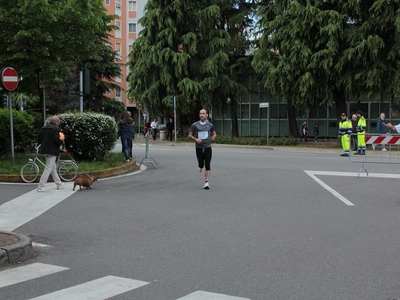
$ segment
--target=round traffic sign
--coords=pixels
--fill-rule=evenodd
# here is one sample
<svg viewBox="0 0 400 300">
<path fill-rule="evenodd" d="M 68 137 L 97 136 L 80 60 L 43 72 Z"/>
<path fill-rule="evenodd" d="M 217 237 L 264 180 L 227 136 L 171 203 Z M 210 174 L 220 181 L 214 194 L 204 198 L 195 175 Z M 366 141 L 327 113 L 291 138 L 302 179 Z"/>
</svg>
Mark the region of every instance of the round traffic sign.
<svg viewBox="0 0 400 300">
<path fill-rule="evenodd" d="M 12 68 L 11 67 L 7 67 L 2 70 L 1 78 L 3 85 L 3 87 L 9 91 L 12 91 L 16 89 L 18 85 L 18 75 L 16 71 Z"/>
</svg>

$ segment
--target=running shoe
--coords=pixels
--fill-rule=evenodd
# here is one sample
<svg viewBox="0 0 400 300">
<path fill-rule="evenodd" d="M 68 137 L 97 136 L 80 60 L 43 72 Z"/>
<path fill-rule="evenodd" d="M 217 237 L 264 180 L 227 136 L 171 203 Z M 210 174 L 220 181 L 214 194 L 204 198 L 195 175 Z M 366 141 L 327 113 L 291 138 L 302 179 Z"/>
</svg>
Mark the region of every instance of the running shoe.
<svg viewBox="0 0 400 300">
<path fill-rule="evenodd" d="M 209 182 L 205 182 L 205 183 L 203 187 L 203 188 L 208 190 L 209 188 L 210 190 Z"/>
</svg>

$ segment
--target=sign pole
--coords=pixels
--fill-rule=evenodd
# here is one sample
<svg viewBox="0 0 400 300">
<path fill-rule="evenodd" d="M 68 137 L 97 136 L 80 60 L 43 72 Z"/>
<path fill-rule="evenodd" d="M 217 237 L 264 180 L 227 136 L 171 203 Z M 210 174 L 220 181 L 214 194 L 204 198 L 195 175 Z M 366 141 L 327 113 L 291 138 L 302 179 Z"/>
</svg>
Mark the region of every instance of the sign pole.
<svg viewBox="0 0 400 300">
<path fill-rule="evenodd" d="M 177 142 L 177 133 L 176 122 L 177 124 L 176 115 L 177 115 L 176 112 L 176 97 L 174 94 L 173 98 L 174 100 L 174 104 L 173 102 L 174 106 L 174 138 L 176 144 Z"/>
<path fill-rule="evenodd" d="M 10 116 L 10 127 L 11 145 L 12 162 L 12 166 L 15 166 L 15 160 L 14 145 L 14 141 L 13 124 L 13 120 L 12 103 L 12 95 L 10 90 L 8 94 L 9 99 L 8 104 Z"/>
<path fill-rule="evenodd" d="M 269 102 L 261 102 L 260 104 L 259 102 L 259 106 L 260 110 L 262 108 L 267 108 L 267 131 L 266 135 L 267 141 L 267 146 L 269 142 L 269 121 L 270 117 Z"/>
<path fill-rule="evenodd" d="M 10 129 L 11 143 L 12 165 L 15 166 L 14 144 L 13 123 L 12 101 L 12 96 L 11 92 L 14 91 L 17 87 L 19 82 L 18 81 L 18 74 L 14 69 L 10 67 L 7 67 L 2 70 L 1 75 L 1 80 L 4 88 L 8 90 L 9 91 L 8 96 L 8 105 L 10 116 Z"/>
<path fill-rule="evenodd" d="M 268 104 L 267 115 L 267 145 L 268 147 L 269 139 L 269 133 L 270 125 L 269 127 L 270 123 L 269 125 L 270 117 L 270 111 L 269 106 Z"/>
<path fill-rule="evenodd" d="M 43 93 L 42 92 L 43 96 L 43 119 L 44 117 L 43 122 L 44 122 L 43 124 L 47 123 L 46 122 L 46 117 L 47 119 L 46 112 L 46 102 L 45 98 L 46 100 L 45 96 L 46 98 L 45 92 L 45 88 L 42 89 Z"/>
<path fill-rule="evenodd" d="M 80 105 L 80 111 L 82 114 L 83 110 L 83 68 L 81 68 L 80 73 L 80 82 L 79 89 Z"/>
</svg>

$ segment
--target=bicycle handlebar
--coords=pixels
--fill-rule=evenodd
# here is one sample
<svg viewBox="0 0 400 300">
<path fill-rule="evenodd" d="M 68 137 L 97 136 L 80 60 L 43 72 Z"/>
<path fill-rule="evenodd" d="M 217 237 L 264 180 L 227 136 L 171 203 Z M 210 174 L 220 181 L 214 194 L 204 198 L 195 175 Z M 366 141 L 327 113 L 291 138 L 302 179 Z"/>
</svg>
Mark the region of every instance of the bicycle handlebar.
<svg viewBox="0 0 400 300">
<path fill-rule="evenodd" d="M 37 154 L 40 148 L 41 144 L 39 144 L 35 143 L 34 146 L 36 150 L 36 152 Z M 63 148 L 59 150 L 61 154 L 62 153 L 67 153 L 67 149 Z"/>
</svg>

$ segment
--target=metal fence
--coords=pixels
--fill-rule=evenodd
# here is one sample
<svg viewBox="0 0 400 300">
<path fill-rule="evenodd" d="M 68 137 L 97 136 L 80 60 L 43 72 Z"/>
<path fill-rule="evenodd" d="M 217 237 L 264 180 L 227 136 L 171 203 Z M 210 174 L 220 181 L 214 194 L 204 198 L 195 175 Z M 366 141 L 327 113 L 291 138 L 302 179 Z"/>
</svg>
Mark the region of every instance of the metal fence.
<svg viewBox="0 0 400 300">
<path fill-rule="evenodd" d="M 368 177 L 368 172 L 364 165 L 367 163 L 396 164 L 400 164 L 400 134 L 388 134 L 384 135 L 380 134 L 365 134 L 366 149 L 364 155 L 357 154 L 357 152 L 354 153 L 350 152 L 349 158 L 351 162 L 357 163 L 361 163 L 363 165 L 359 171 L 358 176 L 359 177 L 361 172 L 365 171 Z M 351 134 L 351 137 L 357 136 L 357 134 Z"/>
</svg>

